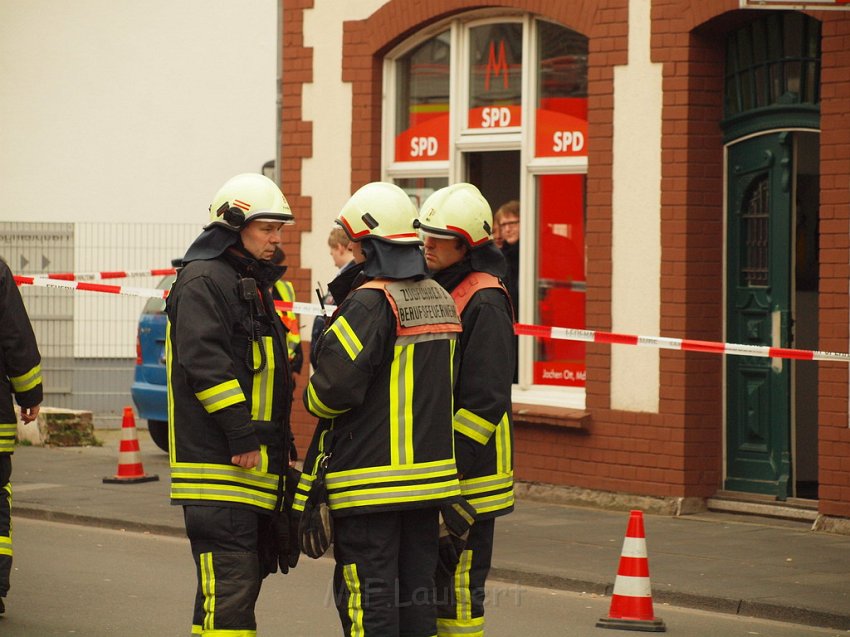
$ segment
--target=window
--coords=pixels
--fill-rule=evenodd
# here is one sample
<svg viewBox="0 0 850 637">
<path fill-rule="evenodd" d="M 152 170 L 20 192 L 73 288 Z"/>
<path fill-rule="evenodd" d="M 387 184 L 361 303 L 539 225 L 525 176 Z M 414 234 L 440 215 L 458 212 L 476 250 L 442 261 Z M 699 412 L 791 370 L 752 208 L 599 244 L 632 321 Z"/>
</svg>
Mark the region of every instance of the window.
<svg viewBox="0 0 850 637">
<path fill-rule="evenodd" d="M 385 179 L 396 182 L 419 204 L 428 194 L 449 183 L 467 180 L 480 188 L 494 212 L 503 204 L 516 199 L 520 203 L 519 240 L 518 319 L 521 323 L 578 328 L 585 328 L 585 251 L 584 242 L 587 159 L 587 38 L 565 27 L 526 15 L 498 15 L 492 12 L 471 14 L 432 26 L 400 46 L 385 59 L 385 89 L 383 165 Z M 515 401 L 584 408 L 585 346 L 579 342 L 521 337 Z"/>
</svg>

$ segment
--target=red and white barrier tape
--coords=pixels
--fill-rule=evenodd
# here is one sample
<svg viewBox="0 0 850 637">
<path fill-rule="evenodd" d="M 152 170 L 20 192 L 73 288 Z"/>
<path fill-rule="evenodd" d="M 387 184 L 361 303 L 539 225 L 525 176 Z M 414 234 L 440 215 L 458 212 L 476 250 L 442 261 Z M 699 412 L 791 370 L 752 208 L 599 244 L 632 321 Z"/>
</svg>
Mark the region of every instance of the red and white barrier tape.
<svg viewBox="0 0 850 637">
<path fill-rule="evenodd" d="M 176 268 L 170 268 L 143 270 L 121 271 L 108 271 L 88 273 L 37 273 L 29 276 L 36 278 L 42 278 L 73 281 L 78 280 L 104 280 L 126 278 L 133 276 L 163 276 L 176 274 Z"/>
<path fill-rule="evenodd" d="M 850 354 L 739 344 L 661 337 L 622 334 L 598 331 L 517 323 L 514 328 L 516 335 L 550 339 L 650 347 L 664 349 L 710 353 L 714 354 L 806 360 L 850 362 Z M 18 285 L 30 285 L 88 291 L 151 298 L 165 298 L 169 290 L 160 290 L 61 280 L 38 277 L 15 275 L 14 279 Z M 313 315 L 332 314 L 336 308 L 329 305 L 323 309 L 320 305 L 297 302 L 275 301 L 276 310 L 293 311 L 298 314 Z"/>
</svg>

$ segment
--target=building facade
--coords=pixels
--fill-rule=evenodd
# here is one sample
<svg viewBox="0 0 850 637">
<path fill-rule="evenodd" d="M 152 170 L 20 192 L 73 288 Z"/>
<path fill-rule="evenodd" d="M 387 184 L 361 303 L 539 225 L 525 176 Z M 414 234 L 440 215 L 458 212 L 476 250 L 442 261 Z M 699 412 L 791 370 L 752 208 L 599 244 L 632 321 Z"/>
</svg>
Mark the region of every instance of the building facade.
<svg viewBox="0 0 850 637">
<path fill-rule="evenodd" d="M 280 181 L 299 221 L 288 249 L 299 299 L 314 298 L 313 288 L 334 276 L 324 244 L 339 207 L 358 186 L 377 179 L 395 181 L 419 202 L 436 188 L 461 180 L 477 184 L 495 210 L 508 200 L 520 202 L 518 322 L 623 334 L 840 352 L 848 352 L 848 285 L 850 281 L 850 91 L 850 12 L 841 0 L 798 2 L 655 0 L 489 0 L 485 3 L 468 0 L 282 0 Z M 817 511 L 822 529 L 839 527 L 850 517 L 850 442 L 847 364 L 668 350 L 647 338 L 641 345 L 592 343 L 520 336 L 514 399 L 516 476 L 527 485 L 555 485 L 591 493 L 642 497 L 686 511 L 719 497 L 797 504 Z M 313 425 L 301 410 L 295 420 L 299 443 L 304 446 Z"/>
</svg>

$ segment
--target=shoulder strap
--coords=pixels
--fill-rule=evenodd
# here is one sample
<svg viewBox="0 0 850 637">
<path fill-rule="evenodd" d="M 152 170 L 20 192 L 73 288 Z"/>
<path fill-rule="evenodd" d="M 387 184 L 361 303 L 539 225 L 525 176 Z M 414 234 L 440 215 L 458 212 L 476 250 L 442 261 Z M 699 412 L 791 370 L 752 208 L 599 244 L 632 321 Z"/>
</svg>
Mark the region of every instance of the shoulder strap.
<svg viewBox="0 0 850 637">
<path fill-rule="evenodd" d="M 454 300 L 457 307 L 458 314 L 462 315 L 464 310 L 474 294 L 481 289 L 494 288 L 502 290 L 510 303 L 510 297 L 508 291 L 499 279 L 492 274 L 476 271 L 471 273 L 457 286 L 452 290 L 451 295 Z"/>
</svg>

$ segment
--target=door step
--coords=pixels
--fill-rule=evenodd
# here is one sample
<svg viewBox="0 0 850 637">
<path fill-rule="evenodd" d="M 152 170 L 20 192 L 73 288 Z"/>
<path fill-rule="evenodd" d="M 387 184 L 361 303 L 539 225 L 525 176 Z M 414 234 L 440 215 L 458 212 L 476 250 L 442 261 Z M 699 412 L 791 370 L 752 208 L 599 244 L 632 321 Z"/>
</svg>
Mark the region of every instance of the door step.
<svg viewBox="0 0 850 637">
<path fill-rule="evenodd" d="M 719 491 L 715 496 L 706 500 L 706 507 L 711 511 L 742 514 L 791 520 L 814 522 L 818 515 L 818 501 L 798 498 L 789 498 L 784 501 L 778 501 L 773 496 L 737 492 Z"/>
</svg>

